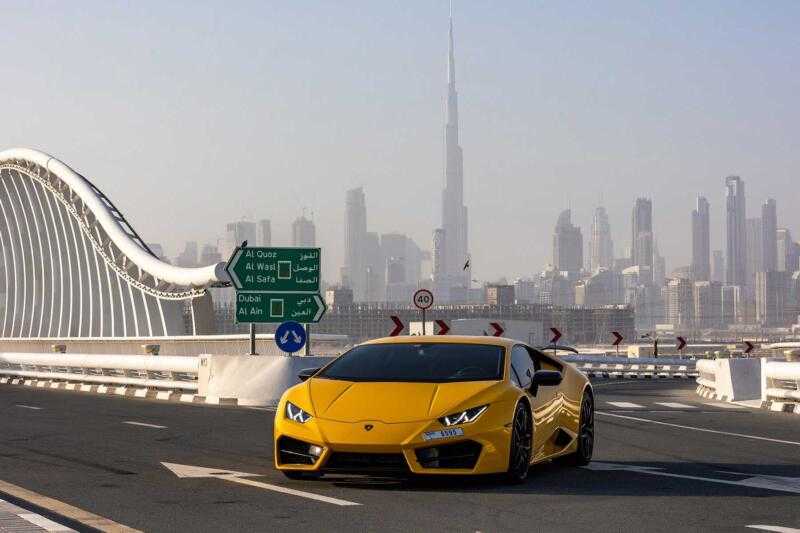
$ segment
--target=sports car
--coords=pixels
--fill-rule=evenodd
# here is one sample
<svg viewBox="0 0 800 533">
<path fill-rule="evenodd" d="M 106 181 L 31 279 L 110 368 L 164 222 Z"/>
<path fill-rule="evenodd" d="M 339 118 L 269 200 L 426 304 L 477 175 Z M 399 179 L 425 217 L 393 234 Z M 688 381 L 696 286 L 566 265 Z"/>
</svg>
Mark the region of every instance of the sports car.
<svg viewBox="0 0 800 533">
<path fill-rule="evenodd" d="M 403 336 L 370 341 L 352 348 L 322 368 L 300 371 L 301 382 L 285 391 L 277 407 L 274 426 L 274 458 L 276 467 L 290 478 L 317 477 L 325 473 L 392 475 L 432 474 L 437 475 L 503 474 L 509 482 L 524 482 L 531 465 L 556 459 L 575 465 L 585 465 L 591 460 L 594 441 L 594 403 L 592 386 L 586 377 L 571 365 L 523 343 L 504 338 L 457 336 Z"/>
</svg>

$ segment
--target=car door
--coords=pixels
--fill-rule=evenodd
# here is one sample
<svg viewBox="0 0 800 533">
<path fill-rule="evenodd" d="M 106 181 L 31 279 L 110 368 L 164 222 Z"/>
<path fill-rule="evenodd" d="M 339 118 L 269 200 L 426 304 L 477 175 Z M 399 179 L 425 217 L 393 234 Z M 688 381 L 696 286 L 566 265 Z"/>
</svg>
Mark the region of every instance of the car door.
<svg viewBox="0 0 800 533">
<path fill-rule="evenodd" d="M 554 436 L 561 424 L 562 395 L 559 386 L 540 386 L 531 391 L 534 407 L 536 424 L 534 432 L 539 434 L 535 439 L 534 459 L 537 460 L 545 458 L 560 448 L 553 442 Z M 562 365 L 531 347 L 525 346 L 526 350 L 533 361 L 535 370 L 551 370 L 562 371 Z"/>
<path fill-rule="evenodd" d="M 534 351 L 521 344 L 513 347 L 511 353 L 511 365 L 515 380 L 528 396 L 533 407 L 534 428 L 533 457 L 534 461 L 549 454 L 548 443 L 558 425 L 558 395 L 556 387 L 539 387 L 532 391 L 530 386 L 532 381 L 533 375 L 537 369 L 537 364 Z"/>
</svg>

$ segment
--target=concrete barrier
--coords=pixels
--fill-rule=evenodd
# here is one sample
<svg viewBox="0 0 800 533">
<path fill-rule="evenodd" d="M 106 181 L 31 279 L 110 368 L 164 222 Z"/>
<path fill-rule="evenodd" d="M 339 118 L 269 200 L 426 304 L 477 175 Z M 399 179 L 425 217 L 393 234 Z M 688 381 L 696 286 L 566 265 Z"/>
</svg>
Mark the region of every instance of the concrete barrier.
<svg viewBox="0 0 800 533">
<path fill-rule="evenodd" d="M 198 379 L 199 385 L 199 394 L 208 400 L 230 398 L 236 398 L 238 405 L 259 406 L 275 406 L 286 389 L 299 382 L 297 375 L 301 369 L 324 366 L 334 358 L 318 356 L 298 357 L 276 356 L 244 356 L 202 355 L 200 359 Z"/>
<path fill-rule="evenodd" d="M 697 391 L 701 396 L 729 402 L 740 401 L 759 400 L 761 396 L 761 370 L 763 359 L 759 358 L 742 358 L 740 359 L 726 359 L 704 360 L 698 361 L 697 367 L 699 374 L 697 379 L 698 387 Z"/>
<path fill-rule="evenodd" d="M 790 362 L 775 360 L 767 360 L 762 367 L 761 377 L 762 401 L 762 407 L 774 411 L 779 411 L 800 414 L 800 362 Z"/>
</svg>

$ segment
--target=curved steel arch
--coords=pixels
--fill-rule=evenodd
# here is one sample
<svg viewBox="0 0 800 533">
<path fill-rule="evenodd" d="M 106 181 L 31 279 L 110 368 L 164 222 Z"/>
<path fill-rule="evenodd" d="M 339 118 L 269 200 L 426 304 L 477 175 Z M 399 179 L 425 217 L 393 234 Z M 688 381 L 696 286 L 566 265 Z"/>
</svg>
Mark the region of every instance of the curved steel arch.
<svg viewBox="0 0 800 533">
<path fill-rule="evenodd" d="M 91 182 L 54 157 L 35 150 L 18 148 L 0 152 L 0 245 L 2 249 L 2 285 L 2 337 L 94 337 L 142 335 L 175 335 L 197 333 L 195 301 L 211 298 L 206 288 L 227 285 L 229 281 L 224 262 L 194 269 L 174 266 L 157 258 L 111 201 Z M 185 331 L 183 315 L 186 302 L 191 306 L 189 331 Z M 203 317 L 203 324 L 210 323 L 209 317 Z M 210 306 L 201 307 L 207 313 Z"/>
</svg>

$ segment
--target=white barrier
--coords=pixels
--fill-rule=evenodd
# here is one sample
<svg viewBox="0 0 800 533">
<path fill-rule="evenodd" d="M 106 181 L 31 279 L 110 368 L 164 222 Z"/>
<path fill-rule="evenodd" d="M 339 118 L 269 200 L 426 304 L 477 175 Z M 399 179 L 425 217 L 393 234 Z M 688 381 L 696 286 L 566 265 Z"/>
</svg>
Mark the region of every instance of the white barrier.
<svg viewBox="0 0 800 533">
<path fill-rule="evenodd" d="M 761 396 L 761 376 L 762 358 L 741 358 L 739 359 L 726 359 L 704 360 L 698 361 L 697 368 L 699 374 L 697 380 L 698 387 L 697 392 L 702 396 L 728 402 L 736 401 L 759 400 Z"/>
<path fill-rule="evenodd" d="M 676 378 L 695 377 L 697 371 L 695 366 L 696 360 L 675 358 L 642 358 L 608 357 L 592 355 L 579 354 L 575 355 L 563 356 L 558 358 L 573 364 L 586 375 L 590 377 L 623 378 L 648 378 L 669 377 Z"/>
<path fill-rule="evenodd" d="M 800 362 L 790 362 L 774 360 L 769 360 L 762 366 L 762 405 L 766 408 L 776 411 L 793 412 L 800 414 Z"/>
<path fill-rule="evenodd" d="M 194 391 L 198 390 L 197 376 L 199 367 L 199 359 L 195 357 L 169 356 L 144 356 L 81 354 L 57 354 L 0 353 L 0 376 L 46 380 L 139 386 L 149 388 Z"/>
</svg>

